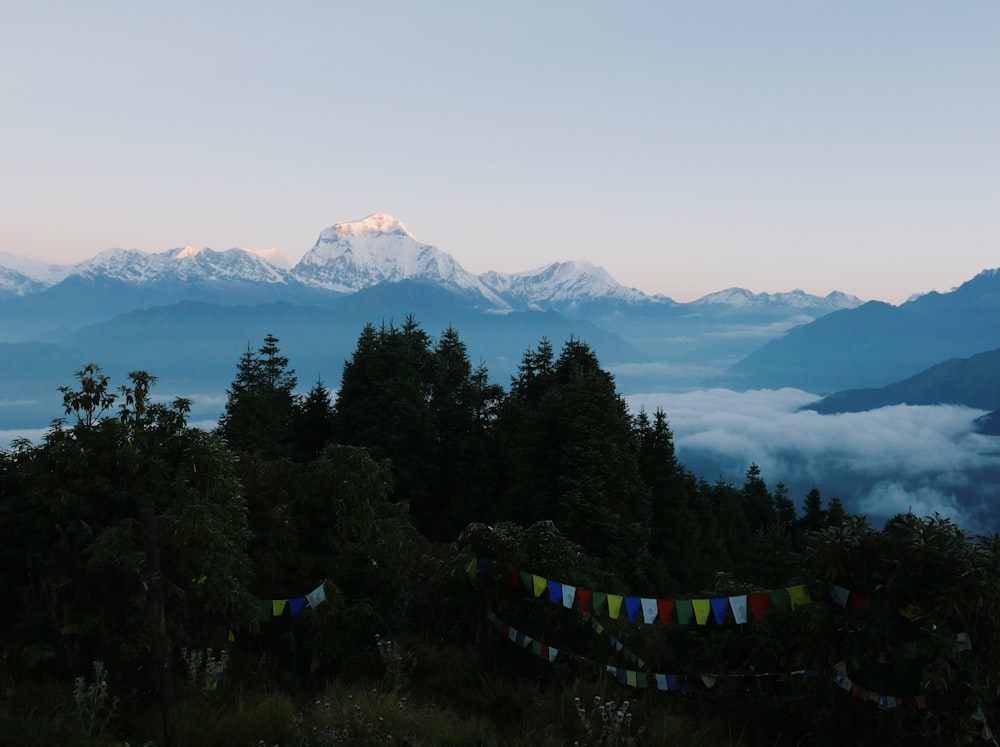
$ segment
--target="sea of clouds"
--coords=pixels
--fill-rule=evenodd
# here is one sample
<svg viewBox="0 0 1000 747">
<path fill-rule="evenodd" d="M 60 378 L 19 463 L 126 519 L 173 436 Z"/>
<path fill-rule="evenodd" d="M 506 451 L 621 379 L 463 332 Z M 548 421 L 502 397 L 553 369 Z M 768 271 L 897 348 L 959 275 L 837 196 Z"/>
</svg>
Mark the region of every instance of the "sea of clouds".
<svg viewBox="0 0 1000 747">
<path fill-rule="evenodd" d="M 679 459 L 697 475 L 713 482 L 720 478 L 741 486 L 750 463 L 757 463 L 770 488 L 783 482 L 798 505 L 812 487 L 818 487 L 825 500 L 838 495 L 849 511 L 867 515 L 875 524 L 906 510 L 922 516 L 939 513 L 971 531 L 995 532 L 1000 526 L 1000 438 L 976 434 L 974 422 L 984 411 L 958 406 L 892 406 L 866 412 L 825 415 L 801 408 L 819 399 L 816 395 L 796 389 L 742 391 L 708 389 L 677 393 L 634 394 L 625 396 L 631 411 L 664 409 L 673 432 Z"/>
</svg>

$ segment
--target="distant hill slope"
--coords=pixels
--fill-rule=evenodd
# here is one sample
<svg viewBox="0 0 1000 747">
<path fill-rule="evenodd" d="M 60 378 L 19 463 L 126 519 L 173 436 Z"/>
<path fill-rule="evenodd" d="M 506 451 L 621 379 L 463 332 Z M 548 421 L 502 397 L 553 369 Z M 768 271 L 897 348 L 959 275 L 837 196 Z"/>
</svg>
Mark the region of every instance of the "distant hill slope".
<svg viewBox="0 0 1000 747">
<path fill-rule="evenodd" d="M 973 355 L 1000 347 L 1000 270 L 986 270 L 948 294 L 931 293 L 897 307 L 879 302 L 869 302 L 858 307 L 834 312 L 792 329 L 782 337 L 769 342 L 728 369 L 725 384 L 738 389 L 794 387 L 818 393 L 847 389 L 881 387 L 906 378 L 945 360 Z"/>
<path fill-rule="evenodd" d="M 805 407 L 824 414 L 864 411 L 897 404 L 924 405 L 953 404 L 989 410 L 1000 407 L 1000 348 L 966 358 L 952 359 L 936 365 L 914 376 L 881 388 L 854 389 L 837 392 Z"/>
</svg>

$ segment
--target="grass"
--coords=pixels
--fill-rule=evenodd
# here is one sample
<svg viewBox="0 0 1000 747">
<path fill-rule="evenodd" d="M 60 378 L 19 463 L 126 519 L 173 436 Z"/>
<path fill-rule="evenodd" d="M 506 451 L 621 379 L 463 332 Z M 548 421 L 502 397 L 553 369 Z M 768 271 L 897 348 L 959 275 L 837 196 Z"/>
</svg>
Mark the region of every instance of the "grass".
<svg viewBox="0 0 1000 747">
<path fill-rule="evenodd" d="M 604 676 L 551 668 L 540 669 L 538 676 L 513 673 L 480 660 L 468 649 L 443 646 L 416 651 L 413 675 L 402 687 L 398 681 L 333 681 L 320 690 L 295 696 L 271 690 L 246 690 L 226 683 L 212 691 L 182 688 L 178 691 L 177 720 L 178 743 L 187 747 L 331 747 L 337 745 L 393 745 L 449 747 L 551 747 L 577 744 L 581 747 L 638 747 L 673 743 L 694 747 L 720 747 L 744 744 L 741 738 L 732 738 L 724 721 L 691 718 L 677 698 L 654 690 L 622 688 Z M 11 747 L 62 745 L 72 747 L 151 747 L 162 743 L 160 710 L 156 700 L 128 701 L 100 732 L 86 729 L 67 683 L 23 685 L 0 703 L 0 742 Z"/>
</svg>

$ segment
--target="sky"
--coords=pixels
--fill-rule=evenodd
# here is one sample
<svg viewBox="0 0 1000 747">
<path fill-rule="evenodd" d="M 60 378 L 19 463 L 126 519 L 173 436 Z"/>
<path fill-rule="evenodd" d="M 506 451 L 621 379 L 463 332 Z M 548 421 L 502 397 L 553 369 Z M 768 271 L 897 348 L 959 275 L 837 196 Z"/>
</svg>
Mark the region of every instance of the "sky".
<svg viewBox="0 0 1000 747">
<path fill-rule="evenodd" d="M 400 218 L 417 238 L 453 255 L 467 270 L 515 272 L 585 256 L 628 286 L 686 301 L 735 285 L 760 293 L 801 289 L 821 296 L 834 290 L 894 303 L 928 290 L 948 291 L 986 268 L 1000 267 L 1000 44 L 1000 5 L 992 0 L 877 2 L 854 0 L 706 0 L 702 2 L 397 2 L 338 0 L 315 2 L 58 2 L 8 3 L 0 34 L 0 250 L 55 263 L 77 262 L 113 246 L 157 252 L 178 246 L 277 248 L 294 264 L 324 228 L 381 210 Z"/>
</svg>

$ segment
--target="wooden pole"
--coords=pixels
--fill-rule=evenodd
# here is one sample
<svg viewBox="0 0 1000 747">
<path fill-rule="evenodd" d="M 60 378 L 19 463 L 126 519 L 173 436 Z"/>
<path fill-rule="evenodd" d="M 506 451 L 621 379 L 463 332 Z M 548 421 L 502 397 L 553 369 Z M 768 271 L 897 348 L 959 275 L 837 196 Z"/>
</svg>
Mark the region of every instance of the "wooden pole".
<svg viewBox="0 0 1000 747">
<path fill-rule="evenodd" d="M 177 747 L 176 720 L 176 711 L 165 620 L 164 602 L 159 552 L 154 513 L 151 506 L 145 506 L 139 509 L 139 516 L 142 524 L 146 558 L 148 587 L 150 601 L 152 632 L 152 648 L 154 661 L 158 674 L 164 733 L 164 747 Z"/>
</svg>

